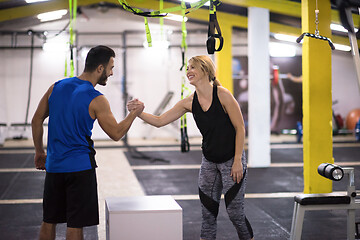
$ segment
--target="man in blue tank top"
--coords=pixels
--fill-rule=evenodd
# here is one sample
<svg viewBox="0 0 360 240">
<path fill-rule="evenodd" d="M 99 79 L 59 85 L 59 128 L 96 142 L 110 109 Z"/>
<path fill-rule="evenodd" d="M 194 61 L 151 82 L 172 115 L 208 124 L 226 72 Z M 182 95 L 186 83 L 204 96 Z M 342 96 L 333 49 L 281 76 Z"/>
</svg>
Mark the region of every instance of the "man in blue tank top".
<svg viewBox="0 0 360 240">
<path fill-rule="evenodd" d="M 98 199 L 97 193 L 96 168 L 94 144 L 91 138 L 94 121 L 98 120 L 99 125 L 111 139 L 118 141 L 126 134 L 135 118 L 144 110 L 143 104 L 139 103 L 137 107 L 128 114 L 124 120 L 118 123 L 111 111 L 108 100 L 98 91 L 93 88 L 98 84 L 105 86 L 109 76 L 113 75 L 115 52 L 107 46 L 98 46 L 91 49 L 86 58 L 84 71 L 80 76 L 61 80 L 55 83 L 49 88 L 40 101 L 32 120 L 32 130 L 35 149 L 35 168 L 46 171 L 43 202 L 43 222 L 41 227 L 39 239 L 55 239 L 57 223 L 67 223 L 67 239 L 83 239 L 83 227 L 99 224 Z M 43 122 L 49 116 L 47 152 L 46 154 L 43 147 Z"/>
</svg>

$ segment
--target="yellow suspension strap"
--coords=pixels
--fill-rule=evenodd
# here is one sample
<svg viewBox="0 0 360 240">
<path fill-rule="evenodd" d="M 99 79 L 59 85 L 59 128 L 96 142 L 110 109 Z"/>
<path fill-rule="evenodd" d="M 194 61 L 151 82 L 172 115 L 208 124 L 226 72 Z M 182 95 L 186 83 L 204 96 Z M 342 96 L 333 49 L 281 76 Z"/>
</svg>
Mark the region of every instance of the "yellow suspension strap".
<svg viewBox="0 0 360 240">
<path fill-rule="evenodd" d="M 319 11 L 317 3 L 317 0 L 316 1 L 315 18 L 315 22 L 316 26 L 315 33 L 313 34 L 306 32 L 302 33 L 302 35 L 297 38 L 296 42 L 299 43 L 301 42 L 304 37 L 305 36 L 321 40 L 327 41 L 332 50 L 335 50 L 335 47 L 332 42 L 331 39 L 320 35 L 318 28 L 319 21 L 318 14 L 319 16 Z"/>
<path fill-rule="evenodd" d="M 180 118 L 181 126 L 180 130 L 181 132 L 181 152 L 186 152 L 190 151 L 190 145 L 187 132 L 187 122 L 186 113 Z M 189 90 L 185 85 L 185 78 L 186 77 L 182 76 L 182 82 L 181 99 L 184 99 L 184 90 Z"/>
<path fill-rule="evenodd" d="M 152 40 L 150 30 L 148 23 L 148 21 L 147 17 L 144 17 L 145 26 L 146 38 L 147 39 L 148 47 L 152 47 Z"/>
<path fill-rule="evenodd" d="M 126 0 L 118 0 L 118 1 L 123 8 L 125 10 L 144 17 L 145 28 L 147 43 L 148 43 L 148 47 L 152 47 L 152 43 L 151 34 L 149 26 L 147 17 L 162 17 L 166 16 L 166 14 L 162 15 L 160 14 L 151 16 L 150 12 L 145 12 L 137 8 L 134 8 L 129 5 Z"/>
<path fill-rule="evenodd" d="M 186 76 L 187 68 L 187 60 L 185 54 L 186 54 L 187 46 L 186 40 L 187 34 L 185 19 L 185 13 L 186 7 L 185 2 L 186 1 L 182 0 L 181 4 L 182 8 L 182 18 L 183 16 L 182 25 L 182 40 L 181 44 L 182 58 L 182 65 L 180 69 L 181 72 L 185 66 L 185 74 Z M 180 121 L 181 127 L 180 126 L 181 136 L 181 152 L 187 152 L 190 150 L 190 146 L 187 131 L 187 124 L 186 113 L 181 117 Z M 182 76 L 181 91 L 181 99 L 184 99 L 184 91 L 186 90 L 190 90 L 186 87 L 185 82 L 185 76 Z"/>
<path fill-rule="evenodd" d="M 123 7 L 124 10 L 131 12 L 136 15 L 139 15 L 144 17 L 146 36 L 149 48 L 150 46 L 151 48 L 152 44 L 150 29 L 148 23 L 147 17 L 163 17 L 167 16 L 167 14 L 171 12 L 182 11 L 183 7 L 181 6 L 164 9 L 160 9 L 155 11 L 146 11 L 146 12 L 140 9 L 133 7 L 132 7 L 128 4 L 126 0 L 118 0 L 119 4 Z M 200 0 L 200 1 L 193 3 L 185 3 L 186 9 L 190 9 L 186 13 L 186 14 L 195 10 L 196 10 L 202 6 L 207 2 L 210 0 Z"/>
<path fill-rule="evenodd" d="M 216 15 L 216 6 L 220 6 L 221 2 L 217 0 L 210 0 L 209 15 L 208 37 L 208 39 L 206 43 L 207 47 L 208 54 L 214 54 L 215 51 L 221 51 L 221 50 L 223 46 L 224 40 L 221 34 L 220 26 L 219 26 Z M 216 37 L 219 41 L 219 46 L 216 50 Z M 217 32 L 216 34 L 215 32 L 215 28 Z"/>
<path fill-rule="evenodd" d="M 74 25 L 76 20 L 77 10 L 77 0 L 69 0 L 69 9 L 70 21 L 69 30 L 70 38 L 69 42 L 70 50 L 70 72 L 69 77 L 73 77 L 74 75 L 74 60 L 73 51 L 75 39 Z M 67 58 L 65 61 L 65 77 L 69 76 L 68 75 L 67 72 Z"/>
<path fill-rule="evenodd" d="M 164 41 L 164 19 L 161 17 L 159 20 L 160 27 L 161 37 L 161 41 Z M 159 9 L 162 10 L 163 8 L 163 0 L 160 0 L 159 3 Z"/>
<path fill-rule="evenodd" d="M 173 12 L 182 11 L 183 6 L 180 6 L 152 11 L 143 11 L 140 9 L 133 7 L 132 7 L 128 4 L 126 0 L 118 0 L 119 4 L 123 7 L 124 10 L 131 12 L 137 15 L 148 17 L 164 17 L 169 13 Z M 185 3 L 186 9 L 189 10 L 185 13 L 187 14 L 198 9 L 204 5 L 205 3 L 209 1 L 210 0 L 199 0 L 199 1 L 192 3 Z"/>
</svg>

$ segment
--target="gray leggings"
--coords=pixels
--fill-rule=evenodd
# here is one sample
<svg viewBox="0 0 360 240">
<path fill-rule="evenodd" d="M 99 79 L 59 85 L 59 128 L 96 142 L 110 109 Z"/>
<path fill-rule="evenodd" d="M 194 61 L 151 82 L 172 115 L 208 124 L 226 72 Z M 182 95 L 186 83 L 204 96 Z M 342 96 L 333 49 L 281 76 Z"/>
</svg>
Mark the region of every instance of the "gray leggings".
<svg viewBox="0 0 360 240">
<path fill-rule="evenodd" d="M 244 174 L 243 178 L 239 184 L 235 183 L 230 175 L 234 159 L 231 159 L 226 162 L 218 164 L 208 161 L 203 155 L 199 176 L 199 194 L 202 207 L 202 219 L 201 238 L 208 240 L 215 240 L 216 236 L 217 224 L 216 219 L 218 214 L 221 195 L 223 190 L 225 195 L 225 204 L 229 217 L 236 229 L 239 239 L 244 240 L 250 240 L 253 236 L 252 228 L 245 215 L 244 208 L 244 197 L 246 182 L 246 175 L 247 169 L 245 153 L 242 154 L 242 161 Z"/>
</svg>

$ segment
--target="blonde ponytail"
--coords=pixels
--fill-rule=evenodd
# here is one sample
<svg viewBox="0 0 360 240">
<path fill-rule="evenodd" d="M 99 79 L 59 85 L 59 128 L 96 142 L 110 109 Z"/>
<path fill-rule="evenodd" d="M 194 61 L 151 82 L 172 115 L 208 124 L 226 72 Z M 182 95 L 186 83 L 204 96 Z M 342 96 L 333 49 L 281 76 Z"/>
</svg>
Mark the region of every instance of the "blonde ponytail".
<svg viewBox="0 0 360 240">
<path fill-rule="evenodd" d="M 219 86 L 221 86 L 221 84 L 219 80 L 215 78 L 213 80 L 213 84 Z"/>
</svg>

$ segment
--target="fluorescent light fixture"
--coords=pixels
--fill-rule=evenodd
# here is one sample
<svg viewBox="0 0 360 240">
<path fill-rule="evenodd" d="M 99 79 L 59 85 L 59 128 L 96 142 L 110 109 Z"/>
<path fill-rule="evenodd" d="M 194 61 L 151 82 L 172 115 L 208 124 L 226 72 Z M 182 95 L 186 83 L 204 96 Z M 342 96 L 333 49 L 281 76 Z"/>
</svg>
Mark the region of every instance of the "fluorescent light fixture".
<svg viewBox="0 0 360 240">
<path fill-rule="evenodd" d="M 47 52 L 65 52 L 69 49 L 69 45 L 66 39 L 62 38 L 56 38 L 49 40 L 43 44 L 43 50 Z"/>
<path fill-rule="evenodd" d="M 270 56 L 275 57 L 294 57 L 296 54 L 296 49 L 294 46 L 287 44 L 272 42 L 270 42 L 269 47 Z"/>
<path fill-rule="evenodd" d="M 332 30 L 342 32 L 348 33 L 346 32 L 348 32 L 343 26 L 336 24 L 332 24 L 334 23 L 330 24 L 331 31 Z"/>
<path fill-rule="evenodd" d="M 32 3 L 41 2 L 50 1 L 48 0 L 25 0 L 27 4 L 28 3 Z"/>
<path fill-rule="evenodd" d="M 346 45 L 339 44 L 335 44 L 334 42 L 333 46 L 334 45 L 336 50 L 345 51 L 351 51 L 351 47 Z"/>
<path fill-rule="evenodd" d="M 44 13 L 37 15 L 37 17 L 41 22 L 54 20 L 61 19 L 66 13 L 67 15 L 67 10 L 63 9 L 61 10 L 53 11 Z"/>
<path fill-rule="evenodd" d="M 169 13 L 165 18 L 166 19 L 176 21 L 182 22 L 183 21 L 183 17 L 180 15 L 173 14 Z M 188 18 L 186 16 L 185 18 L 185 22 L 187 22 Z"/>
<path fill-rule="evenodd" d="M 275 39 L 283 41 L 291 42 L 295 43 L 297 38 L 299 37 L 283 34 L 275 34 L 273 35 Z"/>
<path fill-rule="evenodd" d="M 347 29 L 345 29 L 342 25 L 336 24 L 332 24 L 334 23 L 330 24 L 330 26 L 331 30 L 341 32 L 347 33 L 348 32 Z M 354 27 L 355 31 L 359 31 L 357 30 L 359 29 L 355 28 Z"/>
<path fill-rule="evenodd" d="M 170 44 L 170 42 L 166 40 L 156 41 L 157 40 L 153 41 L 152 42 L 152 47 L 149 48 L 157 49 L 165 49 L 169 48 Z M 149 47 L 148 46 L 148 42 L 145 40 L 143 43 L 144 48 L 148 49 Z"/>
<path fill-rule="evenodd" d="M 199 2 L 199 0 L 187 0 L 184 2 L 191 3 Z M 210 6 L 210 1 L 209 1 L 205 3 L 204 6 Z M 183 0 L 179 0 L 180 2 Z"/>
</svg>

